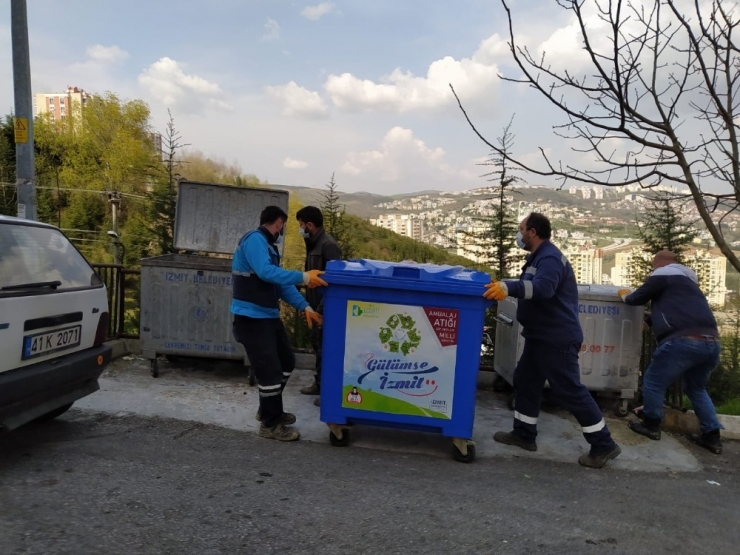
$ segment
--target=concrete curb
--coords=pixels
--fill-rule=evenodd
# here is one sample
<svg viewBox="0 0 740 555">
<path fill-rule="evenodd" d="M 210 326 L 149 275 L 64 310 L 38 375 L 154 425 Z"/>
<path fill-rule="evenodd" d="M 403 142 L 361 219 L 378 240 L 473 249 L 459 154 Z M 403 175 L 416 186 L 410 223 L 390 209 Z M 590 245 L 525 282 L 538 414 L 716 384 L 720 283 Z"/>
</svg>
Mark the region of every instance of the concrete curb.
<svg viewBox="0 0 740 555">
<path fill-rule="evenodd" d="M 673 409 L 665 409 L 663 426 L 666 430 L 684 434 L 699 433 L 699 425 L 697 417 L 693 411 L 684 412 Z M 112 347 L 112 359 L 117 359 L 127 355 L 140 353 L 140 343 L 138 339 L 117 339 L 106 342 Z M 725 428 L 722 432 L 722 438 L 740 440 L 740 416 L 718 415 L 719 420 Z M 315 357 L 309 352 L 295 352 L 297 369 L 314 369 Z M 491 389 L 496 375 L 493 371 L 483 370 L 478 372 L 477 382 L 480 389 Z"/>
</svg>

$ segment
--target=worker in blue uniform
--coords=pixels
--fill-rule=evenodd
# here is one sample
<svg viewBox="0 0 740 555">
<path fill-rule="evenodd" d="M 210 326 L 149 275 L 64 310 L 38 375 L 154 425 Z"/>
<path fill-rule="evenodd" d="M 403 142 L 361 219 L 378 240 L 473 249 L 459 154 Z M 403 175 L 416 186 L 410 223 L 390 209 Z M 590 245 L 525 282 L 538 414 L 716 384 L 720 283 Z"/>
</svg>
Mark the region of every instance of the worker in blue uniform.
<svg viewBox="0 0 740 555">
<path fill-rule="evenodd" d="M 578 313 L 578 292 L 576 279 L 570 263 L 560 250 L 550 242 L 551 226 L 549 219 L 542 214 L 533 212 L 520 223 L 516 239 L 517 246 L 529 252 L 520 279 L 492 282 L 486 286 L 485 298 L 501 301 L 510 296 L 518 299 L 517 318 L 523 328 L 522 335 L 525 340 L 523 351 L 514 373 L 515 408 L 512 432 L 495 432 L 494 441 L 536 452 L 537 424 L 544 385 L 547 380 L 557 401 L 575 416 L 591 449 L 577 460 L 582 466 L 600 468 L 620 454 L 622 450 L 613 440 L 598 405 L 581 381 L 578 357 L 583 339 Z"/>
<path fill-rule="evenodd" d="M 295 365 L 295 358 L 289 338 L 280 318 L 279 303 L 281 299 L 303 312 L 310 328 L 323 324 L 321 316 L 314 311 L 295 286 L 303 284 L 310 288 L 328 285 L 320 276 L 323 272 L 316 270 L 305 272 L 287 270 L 280 267 L 280 254 L 278 247 L 282 240 L 288 216 L 279 206 L 268 206 L 260 213 L 260 227 L 246 233 L 240 240 L 235 250 L 232 265 L 233 298 L 231 304 L 231 311 L 234 316 L 233 329 L 235 338 L 244 346 L 258 384 L 259 404 L 257 419 L 261 421 L 259 436 L 282 441 L 293 441 L 299 439 L 300 433 L 289 425 L 296 422 L 295 415 L 284 412 L 282 394 Z"/>
</svg>

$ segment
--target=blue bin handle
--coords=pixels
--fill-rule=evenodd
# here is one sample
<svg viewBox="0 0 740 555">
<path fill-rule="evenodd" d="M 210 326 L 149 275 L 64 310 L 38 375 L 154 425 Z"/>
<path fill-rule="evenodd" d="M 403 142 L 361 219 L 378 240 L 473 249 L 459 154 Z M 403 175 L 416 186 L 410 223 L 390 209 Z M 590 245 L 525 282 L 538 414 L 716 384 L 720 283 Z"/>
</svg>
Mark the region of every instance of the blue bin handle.
<svg viewBox="0 0 740 555">
<path fill-rule="evenodd" d="M 411 279 L 419 279 L 421 274 L 419 268 L 406 266 L 394 266 L 393 269 L 392 277 L 406 278 Z"/>
</svg>

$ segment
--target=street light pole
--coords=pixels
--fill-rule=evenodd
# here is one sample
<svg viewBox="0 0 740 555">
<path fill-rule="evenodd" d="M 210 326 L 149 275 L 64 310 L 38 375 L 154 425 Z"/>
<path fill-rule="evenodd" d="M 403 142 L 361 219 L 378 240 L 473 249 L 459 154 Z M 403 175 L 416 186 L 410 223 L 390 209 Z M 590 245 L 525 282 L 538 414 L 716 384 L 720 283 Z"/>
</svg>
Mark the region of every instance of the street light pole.
<svg viewBox="0 0 740 555">
<path fill-rule="evenodd" d="M 16 166 L 17 210 L 18 217 L 33 220 L 37 220 L 34 157 L 33 114 L 27 17 L 27 9 L 26 0 L 11 0 L 11 26 L 14 86 L 15 122 Z"/>
</svg>

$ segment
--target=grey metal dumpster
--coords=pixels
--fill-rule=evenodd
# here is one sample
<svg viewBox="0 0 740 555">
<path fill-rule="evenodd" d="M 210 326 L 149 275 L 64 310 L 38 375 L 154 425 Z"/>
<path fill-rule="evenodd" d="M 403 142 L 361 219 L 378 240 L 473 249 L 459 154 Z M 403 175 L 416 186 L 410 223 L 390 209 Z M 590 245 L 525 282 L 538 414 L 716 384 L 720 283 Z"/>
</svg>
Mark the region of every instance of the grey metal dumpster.
<svg viewBox="0 0 740 555">
<path fill-rule="evenodd" d="M 247 188 L 182 181 L 179 183 L 174 244 L 177 249 L 207 254 L 169 254 L 141 260 L 141 287 L 140 342 L 143 356 L 150 359 L 152 375 L 157 378 L 159 371 L 157 361 L 158 355 L 174 355 L 231 360 L 243 360 L 245 365 L 250 366 L 244 350 L 232 335 L 232 316 L 229 309 L 232 296 L 231 275 L 231 257 L 237 242 L 245 232 L 258 226 L 260 213 L 267 205 L 276 205 L 288 211 L 288 192 L 273 189 Z M 250 371 L 250 382 L 253 383 L 253 375 Z"/>
<path fill-rule="evenodd" d="M 618 397 L 621 401 L 616 412 L 622 416 L 626 416 L 628 401 L 634 398 L 638 387 L 644 308 L 625 305 L 617 294 L 619 287 L 604 285 L 579 285 L 579 319 L 585 336 L 579 357 L 581 381 L 591 391 Z M 517 300 L 510 298 L 498 303 L 494 361 L 494 370 L 512 386 L 514 370 L 522 352 L 524 340 L 521 334 L 521 326 L 516 318 Z"/>
</svg>

